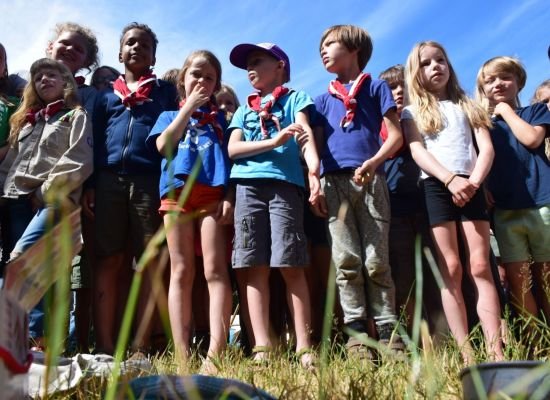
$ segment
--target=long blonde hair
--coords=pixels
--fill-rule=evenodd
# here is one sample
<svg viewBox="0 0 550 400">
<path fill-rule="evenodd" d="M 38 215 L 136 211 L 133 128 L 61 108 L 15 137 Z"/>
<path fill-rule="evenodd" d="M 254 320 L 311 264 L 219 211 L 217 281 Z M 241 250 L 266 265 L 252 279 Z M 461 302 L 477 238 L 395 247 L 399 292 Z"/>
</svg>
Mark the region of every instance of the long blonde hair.
<svg viewBox="0 0 550 400">
<path fill-rule="evenodd" d="M 72 74 L 66 66 L 54 60 L 47 58 L 43 58 L 34 62 L 30 69 L 30 79 L 24 90 L 22 101 L 15 113 L 10 117 L 10 133 L 9 140 L 12 144 L 16 142 L 19 132 L 27 122 L 26 117 L 27 110 L 41 108 L 47 105 L 41 100 L 36 91 L 34 80 L 35 76 L 44 69 L 53 69 L 58 71 L 61 75 L 64 81 L 64 87 L 63 98 L 65 102 L 64 108 L 71 109 L 80 107 L 77 85 Z"/>
<path fill-rule="evenodd" d="M 466 95 L 464 91 L 460 86 L 458 79 L 445 50 L 442 45 L 434 41 L 423 41 L 415 45 L 407 59 L 405 70 L 405 79 L 409 104 L 411 104 L 415 110 L 415 121 L 420 131 L 425 134 L 434 134 L 440 131 L 444 128 L 444 123 L 443 116 L 439 108 L 438 99 L 430 92 L 425 88 L 423 83 L 420 62 L 420 52 L 426 47 L 433 47 L 439 49 L 442 53 L 447 61 L 449 72 L 449 77 L 446 88 L 448 99 L 461 107 L 471 127 L 476 128 L 483 127 L 487 128 L 491 127 L 491 122 L 486 112 L 476 103 Z"/>
<path fill-rule="evenodd" d="M 520 61 L 516 58 L 505 56 L 498 56 L 487 60 L 481 67 L 477 74 L 476 83 L 475 98 L 487 112 L 492 113 L 490 103 L 483 88 L 485 82 L 486 74 L 493 73 L 510 73 L 516 77 L 518 88 L 518 94 L 516 95 L 515 102 L 516 107 L 520 107 L 519 93 L 525 85 L 527 77 L 526 72 Z"/>
</svg>

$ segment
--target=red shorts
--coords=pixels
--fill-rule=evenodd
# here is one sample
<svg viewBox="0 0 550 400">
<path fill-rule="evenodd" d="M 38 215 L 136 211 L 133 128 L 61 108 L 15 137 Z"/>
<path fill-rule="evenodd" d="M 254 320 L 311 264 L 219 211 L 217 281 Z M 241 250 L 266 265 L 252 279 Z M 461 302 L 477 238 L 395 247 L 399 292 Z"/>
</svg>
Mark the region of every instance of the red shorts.
<svg viewBox="0 0 550 400">
<path fill-rule="evenodd" d="M 218 186 L 214 187 L 195 182 L 184 204 L 181 207 L 177 204 L 183 190 L 183 187 L 175 189 L 173 198 L 165 197 L 161 199 L 161 205 L 158 211 L 163 215 L 169 211 L 176 211 L 184 213 L 194 212 L 200 216 L 210 214 L 216 212 L 219 202 L 223 199 L 224 187 L 222 186 Z"/>
<path fill-rule="evenodd" d="M 217 211 L 218 204 L 222 200 L 224 190 L 223 186 L 213 187 L 199 183 L 195 183 L 187 199 L 182 207 L 178 207 L 178 202 L 184 187 L 175 190 L 173 198 L 165 198 L 161 199 L 161 204 L 159 211 L 162 215 L 170 211 L 178 211 L 184 213 L 196 212 L 198 217 L 214 213 Z M 227 254 L 230 260 L 232 246 L 233 226 L 229 224 L 227 229 L 228 233 L 227 246 Z M 194 244 L 196 256 L 202 256 L 202 252 L 200 234 L 196 234 Z"/>
</svg>

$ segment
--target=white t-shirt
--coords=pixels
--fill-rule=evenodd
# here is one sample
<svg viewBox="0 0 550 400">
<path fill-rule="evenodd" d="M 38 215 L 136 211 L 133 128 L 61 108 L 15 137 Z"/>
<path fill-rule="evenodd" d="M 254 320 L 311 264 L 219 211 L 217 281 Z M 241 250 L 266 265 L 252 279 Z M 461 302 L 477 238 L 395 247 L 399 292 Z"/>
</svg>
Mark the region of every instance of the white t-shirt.
<svg viewBox="0 0 550 400">
<path fill-rule="evenodd" d="M 440 132 L 433 134 L 428 134 L 421 132 L 425 148 L 447 169 L 453 173 L 467 175 L 471 174 L 476 163 L 477 157 L 473 142 L 473 134 L 467 118 L 460 106 L 448 100 L 438 102 L 440 110 L 443 116 L 443 123 L 444 127 Z M 406 106 L 402 112 L 401 119 L 414 119 L 414 112 L 411 106 Z M 424 179 L 431 176 L 422 170 L 421 178 Z"/>
</svg>

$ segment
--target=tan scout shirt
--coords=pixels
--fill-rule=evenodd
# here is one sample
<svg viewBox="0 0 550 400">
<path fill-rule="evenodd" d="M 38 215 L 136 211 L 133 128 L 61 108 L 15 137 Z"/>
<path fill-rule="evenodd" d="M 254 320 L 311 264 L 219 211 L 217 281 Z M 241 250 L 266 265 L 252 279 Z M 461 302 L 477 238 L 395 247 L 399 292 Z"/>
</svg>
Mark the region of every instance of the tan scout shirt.
<svg viewBox="0 0 550 400">
<path fill-rule="evenodd" d="M 16 147 L 9 150 L 16 153 L 4 183 L 4 197 L 15 198 L 35 192 L 38 199 L 44 202 L 44 197 L 48 190 L 63 187 L 65 193 L 69 193 L 69 198 L 75 205 L 79 204 L 82 191 L 82 184 L 91 174 L 93 170 L 93 153 L 91 121 L 85 110 L 80 108 L 71 111 L 63 110 L 50 118 L 47 122 L 41 119 L 33 126 L 29 124 L 25 125 L 19 134 Z"/>
</svg>

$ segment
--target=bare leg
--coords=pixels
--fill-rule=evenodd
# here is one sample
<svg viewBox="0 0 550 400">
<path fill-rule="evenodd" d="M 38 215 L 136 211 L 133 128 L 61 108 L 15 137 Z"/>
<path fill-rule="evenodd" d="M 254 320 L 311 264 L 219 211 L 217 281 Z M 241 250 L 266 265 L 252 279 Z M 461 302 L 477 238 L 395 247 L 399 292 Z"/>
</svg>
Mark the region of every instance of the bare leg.
<svg viewBox="0 0 550 400">
<path fill-rule="evenodd" d="M 441 293 L 442 303 L 449 327 L 461 350 L 464 360 L 468 364 L 474 361 L 473 356 L 473 351 L 468 340 L 468 325 L 465 305 L 461 287 L 463 270 L 458 251 L 458 246 L 456 228 L 455 222 L 445 222 L 431 228 L 433 240 L 436 246 L 439 262 L 439 266 L 445 287 L 441 289 Z"/>
<path fill-rule="evenodd" d="M 113 354 L 115 349 L 115 336 L 116 314 L 118 279 L 122 266 L 124 258 L 124 253 L 120 252 L 109 256 L 98 258 L 95 274 L 93 300 L 93 315 L 96 340 L 96 349 L 109 354 Z"/>
<path fill-rule="evenodd" d="M 255 345 L 253 332 L 252 325 L 250 317 L 248 304 L 247 297 L 247 285 L 248 275 L 250 268 L 238 268 L 234 270 L 238 288 L 239 300 L 239 313 L 242 320 L 241 327 L 242 327 L 244 323 L 244 328 L 246 332 L 246 337 L 248 341 L 248 350 L 252 349 Z"/>
<path fill-rule="evenodd" d="M 168 295 L 168 307 L 173 338 L 177 360 L 179 362 L 185 362 L 190 354 L 191 316 L 191 300 L 192 288 L 195 272 L 195 255 L 193 242 L 194 238 L 194 227 L 192 222 L 179 222 L 172 224 L 170 215 L 164 215 L 164 221 L 165 225 L 170 227 L 167 231 L 167 242 L 170 255 L 170 261 L 171 271 Z"/>
<path fill-rule="evenodd" d="M 533 274 L 538 288 L 537 297 L 538 303 L 542 309 L 546 320 L 547 324 L 550 323 L 550 261 L 548 262 L 540 262 L 535 263 L 532 267 Z"/>
<path fill-rule="evenodd" d="M 201 236 L 203 252 L 204 268 L 204 273 L 208 287 L 209 301 L 210 341 L 208 352 L 208 357 L 218 355 L 226 348 L 232 304 L 231 299 L 231 288 L 226 260 L 225 247 L 225 231 L 223 226 L 219 225 L 212 215 L 208 215 L 201 220 Z"/>
<path fill-rule="evenodd" d="M 469 258 L 469 272 L 473 280 L 477 296 L 477 311 L 483 330 L 489 357 L 496 360 L 502 360 L 504 356 L 502 348 L 501 333 L 501 314 L 499 298 L 492 275 L 489 262 L 489 222 L 485 221 L 466 221 L 461 223 Z"/>
<path fill-rule="evenodd" d="M 527 318 L 530 316 L 536 316 L 538 309 L 532 290 L 532 278 L 531 269 L 527 261 L 519 261 L 521 262 L 505 263 L 504 265 L 506 272 L 506 276 L 509 282 L 510 292 L 513 304 L 521 315 Z"/>
<path fill-rule="evenodd" d="M 297 352 L 311 347 L 310 333 L 311 317 L 310 298 L 304 269 L 291 267 L 289 268 L 281 268 L 280 270 L 287 288 L 287 299 L 292 316 L 293 316 L 297 342 L 296 347 Z M 305 360 L 306 353 L 301 360 L 302 364 L 312 363 L 310 359 Z M 309 353 L 308 357 L 312 356 Z"/>
<path fill-rule="evenodd" d="M 271 347 L 271 340 L 269 334 L 269 279 L 270 269 L 266 266 L 259 266 L 247 271 L 247 296 L 249 312 L 254 337 L 255 347 Z M 264 359 L 267 355 L 259 351 L 255 356 L 256 359 Z"/>
</svg>

